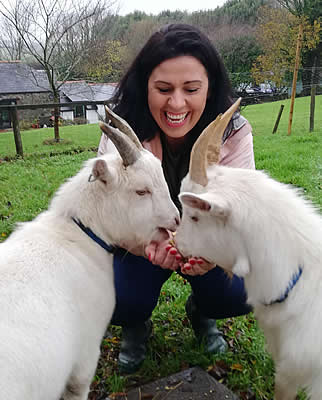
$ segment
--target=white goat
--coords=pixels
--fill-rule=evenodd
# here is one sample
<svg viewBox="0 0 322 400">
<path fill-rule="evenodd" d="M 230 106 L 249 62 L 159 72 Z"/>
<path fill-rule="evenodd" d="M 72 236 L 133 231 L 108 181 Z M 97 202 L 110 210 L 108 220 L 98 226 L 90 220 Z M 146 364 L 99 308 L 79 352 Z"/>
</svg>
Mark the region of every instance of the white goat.
<svg viewBox="0 0 322 400">
<path fill-rule="evenodd" d="M 303 198 L 297 190 L 272 179 L 264 172 L 226 167 L 214 165 L 207 168 L 205 157 L 209 136 L 213 128 L 215 135 L 219 134 L 219 144 L 223 127 L 230 118 L 230 112 L 210 126 L 193 150 L 189 173 L 182 182 L 180 198 L 183 206 L 183 215 L 176 237 L 176 244 L 179 250 L 184 256 L 197 255 L 221 266 L 228 271 L 244 278 L 249 303 L 254 307 L 254 313 L 265 335 L 269 350 L 275 363 L 276 375 L 275 400 L 294 400 L 299 387 L 306 388 L 312 400 L 322 400 L 322 313 L 322 217 L 311 203 Z"/>
<path fill-rule="evenodd" d="M 88 161 L 78 174 L 61 186 L 51 203 L 49 209 L 30 222 L 22 224 L 0 247 L 0 398 L 7 400 L 58 400 L 62 395 L 65 400 L 87 400 L 90 384 L 94 374 L 99 356 L 101 341 L 114 309 L 115 303 L 111 246 L 121 246 L 127 248 L 143 246 L 149 243 L 152 237 L 157 238 L 163 229 L 175 230 L 178 223 L 178 212 L 171 200 L 163 174 L 161 164 L 151 153 L 143 149 L 134 134 L 131 139 L 111 126 L 101 123 L 101 128 L 115 144 L 122 158 L 117 153 Z M 130 127 L 110 112 L 109 116 L 114 124 L 129 134 Z"/>
</svg>

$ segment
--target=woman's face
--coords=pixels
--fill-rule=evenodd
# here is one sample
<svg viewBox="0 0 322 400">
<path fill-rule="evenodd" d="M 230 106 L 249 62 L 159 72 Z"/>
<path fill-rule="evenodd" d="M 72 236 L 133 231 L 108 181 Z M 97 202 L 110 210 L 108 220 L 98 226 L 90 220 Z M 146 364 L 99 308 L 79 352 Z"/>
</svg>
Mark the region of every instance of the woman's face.
<svg viewBox="0 0 322 400">
<path fill-rule="evenodd" d="M 158 65 L 152 72 L 148 81 L 148 103 L 150 111 L 154 119 L 162 131 L 170 138 L 181 138 L 187 134 L 198 122 L 204 110 L 206 104 L 208 92 L 208 78 L 206 70 L 199 60 L 191 56 L 182 56 L 167 60 Z"/>
</svg>

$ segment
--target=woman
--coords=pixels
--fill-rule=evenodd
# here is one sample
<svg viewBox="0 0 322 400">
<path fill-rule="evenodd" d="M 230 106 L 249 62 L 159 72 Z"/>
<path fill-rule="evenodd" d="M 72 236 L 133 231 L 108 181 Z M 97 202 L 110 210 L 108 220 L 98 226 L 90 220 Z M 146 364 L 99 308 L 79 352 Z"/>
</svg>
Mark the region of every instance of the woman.
<svg viewBox="0 0 322 400">
<path fill-rule="evenodd" d="M 180 183 L 188 170 L 191 148 L 205 127 L 233 104 L 232 90 L 226 71 L 218 54 L 208 38 L 195 27 L 184 24 L 173 24 L 163 27 L 152 35 L 140 52 L 119 84 L 115 95 L 112 100 L 114 111 L 128 122 L 134 130 L 145 147 L 157 156 L 161 161 L 172 199 L 180 211 L 180 204 L 177 197 L 180 189 Z M 212 268 L 202 259 L 192 259 L 182 266 L 180 254 L 166 241 L 161 244 L 151 243 L 145 250 L 146 254 L 139 256 L 121 249 L 116 252 L 114 259 L 114 270 L 117 301 L 112 323 L 123 327 L 121 350 L 118 361 L 120 370 L 131 374 L 139 368 L 145 357 L 147 341 L 151 332 L 150 316 L 157 303 L 161 287 L 174 270 L 184 273 L 192 288 L 192 293 L 186 304 L 186 311 L 198 340 L 206 340 L 207 350 L 213 353 L 224 352 L 228 346 L 216 326 L 216 319 L 231 317 L 248 313 L 250 309 L 246 302 L 246 297 L 242 280 L 236 277 L 230 280 L 220 267 Z M 225 131 L 219 163 L 244 168 L 254 168 L 254 160 L 251 128 L 249 123 L 236 112 Z M 99 154 L 114 150 L 113 144 L 102 135 L 99 148 Z"/>
</svg>

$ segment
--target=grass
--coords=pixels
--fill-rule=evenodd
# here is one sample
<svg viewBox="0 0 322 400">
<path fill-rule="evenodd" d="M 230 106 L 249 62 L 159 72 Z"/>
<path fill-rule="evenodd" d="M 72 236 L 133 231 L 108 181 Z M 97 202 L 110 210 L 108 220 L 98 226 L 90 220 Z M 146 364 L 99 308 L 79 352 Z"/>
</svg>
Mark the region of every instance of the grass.
<svg viewBox="0 0 322 400">
<path fill-rule="evenodd" d="M 90 395 L 90 400 L 96 400 L 104 393 L 121 392 L 137 385 L 171 374 L 188 367 L 198 365 L 212 373 L 243 399 L 252 399 L 267 400 L 273 398 L 273 377 L 274 367 L 271 359 L 264 349 L 264 339 L 252 314 L 246 316 L 217 321 L 229 344 L 229 351 L 220 357 L 206 355 L 196 342 L 184 311 L 185 302 L 190 292 L 190 285 L 182 278 L 174 274 L 163 286 L 158 305 L 153 314 L 154 331 L 149 344 L 148 356 L 140 371 L 134 375 L 119 375 L 116 365 L 116 361 L 120 343 L 120 327 L 111 326 L 111 336 L 102 341 L 102 352 Z M 22 132 L 25 159 L 15 159 L 15 149 L 12 132 L 0 132 L 0 159 L 6 159 L 10 161 L 0 163 L 0 242 L 9 236 L 17 222 L 30 220 L 47 207 L 55 191 L 65 179 L 75 174 L 86 159 L 95 156 L 100 134 L 97 125 L 69 126 L 61 129 L 61 136 L 66 141 L 52 145 L 43 145 L 43 141 L 53 136 L 52 128 Z M 268 171 L 275 179 L 301 187 L 306 195 L 322 209 L 322 113 L 316 112 L 322 108 L 322 96 L 317 96 L 316 101 L 316 111 L 315 129 L 313 133 L 308 133 L 308 122 L 309 98 L 297 98 L 295 104 L 295 111 L 291 136 L 287 136 L 289 100 L 246 107 L 241 113 L 250 121 L 253 128 L 256 168 Z M 277 133 L 273 135 L 272 131 L 281 103 L 286 104 Z M 301 394 L 300 399 L 306 398 Z"/>
<path fill-rule="evenodd" d="M 247 106 L 241 113 L 251 122 L 255 136 L 268 136 L 272 133 L 281 105 L 284 105 L 284 108 L 277 131 L 274 135 L 281 136 L 287 136 L 290 106 L 290 99 L 268 103 L 259 104 L 255 106 Z M 301 136 L 309 132 L 310 99 L 310 97 L 300 97 L 295 99 L 292 124 L 291 136 Z M 315 116 L 314 133 L 322 133 L 322 95 L 316 96 L 315 105 Z"/>
<path fill-rule="evenodd" d="M 60 136 L 63 140 L 59 143 L 43 144 L 44 141 L 49 142 L 49 139 L 54 139 L 54 129 L 50 128 L 34 129 L 26 131 L 21 131 L 21 135 L 24 157 L 27 158 L 38 156 L 46 156 L 59 153 L 80 152 L 86 149 L 97 149 L 100 136 L 100 130 L 97 124 L 89 124 L 87 125 L 74 125 L 62 127 L 60 129 Z M 11 159 L 15 158 L 16 150 L 14 139 L 12 131 L 7 131 L 5 132 L 0 132 L 0 158 L 7 158 Z"/>
</svg>

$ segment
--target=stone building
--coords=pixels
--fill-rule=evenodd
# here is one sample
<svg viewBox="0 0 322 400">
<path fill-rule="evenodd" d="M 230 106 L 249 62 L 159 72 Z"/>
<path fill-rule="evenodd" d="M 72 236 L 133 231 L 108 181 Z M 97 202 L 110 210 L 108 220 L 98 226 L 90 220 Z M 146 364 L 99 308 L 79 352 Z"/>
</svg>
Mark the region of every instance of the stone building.
<svg viewBox="0 0 322 400">
<path fill-rule="evenodd" d="M 53 103 L 53 96 L 51 92 L 46 74 L 44 70 L 37 70 L 27 65 L 20 62 L 0 61 L 0 105 L 6 105 L 15 104 L 19 105 L 28 104 L 32 105 L 37 104 Z M 89 123 L 97 123 L 100 115 L 105 116 L 104 106 L 97 104 L 86 105 L 84 104 L 73 104 L 73 102 L 90 101 L 106 101 L 110 99 L 114 93 L 116 84 L 106 83 L 90 83 L 83 80 L 77 81 L 58 82 L 60 85 L 60 102 L 67 104 L 59 108 L 61 118 L 72 121 L 76 119 Z M 26 109 L 22 110 L 18 110 L 18 115 L 19 123 L 25 121 L 37 123 L 41 127 L 48 124 L 53 114 L 53 109 Z M 12 128 L 9 110 L 0 108 L 0 129 Z"/>
<path fill-rule="evenodd" d="M 17 104 L 28 104 L 49 103 L 53 102 L 53 97 L 51 92 L 46 74 L 43 70 L 38 70 L 20 62 L 4 61 L 0 61 L 0 105 Z M 51 110 L 43 109 L 37 109 L 35 110 L 19 110 L 18 112 L 20 121 L 23 120 L 31 121 L 38 119 L 40 115 L 51 113 Z M 0 129 L 10 128 L 11 124 L 10 115 L 8 110 L 0 109 Z"/>
</svg>

